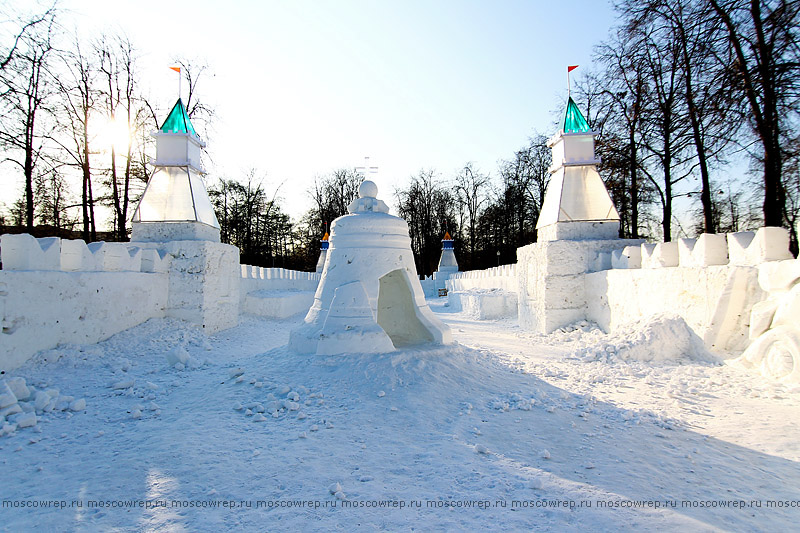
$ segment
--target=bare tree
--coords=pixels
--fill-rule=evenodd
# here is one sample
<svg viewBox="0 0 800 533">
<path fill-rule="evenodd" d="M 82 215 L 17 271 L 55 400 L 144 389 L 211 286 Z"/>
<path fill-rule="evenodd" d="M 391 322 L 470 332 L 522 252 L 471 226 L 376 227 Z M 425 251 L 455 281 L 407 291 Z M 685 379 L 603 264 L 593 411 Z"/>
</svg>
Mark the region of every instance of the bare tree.
<svg viewBox="0 0 800 533">
<path fill-rule="evenodd" d="M 787 224 L 787 211 L 786 192 L 783 181 L 783 144 L 787 129 L 791 128 L 792 114 L 796 117 L 800 84 L 800 46 L 798 42 L 798 29 L 800 25 L 800 2 L 792 0 L 705 0 L 723 23 L 727 33 L 727 42 L 735 58 L 734 66 L 736 87 L 750 108 L 749 120 L 753 132 L 761 145 L 763 170 L 764 192 L 763 210 L 765 226 L 781 226 Z"/>
<path fill-rule="evenodd" d="M 54 48 L 52 40 L 55 32 L 55 10 L 51 9 L 31 19 L 18 34 L 11 50 L 5 54 L 3 67 L 0 71 L 0 83 L 2 87 L 0 103 L 0 145 L 7 150 L 3 161 L 15 164 L 22 171 L 25 183 L 25 226 L 32 231 L 35 216 L 34 185 L 39 165 L 44 155 L 43 146 L 48 136 L 45 119 L 48 110 L 46 106 L 51 92 L 48 73 L 49 65 Z"/>
<path fill-rule="evenodd" d="M 143 115 L 140 105 L 141 99 L 137 93 L 136 57 L 133 45 L 126 36 L 119 35 L 112 37 L 103 37 L 94 44 L 95 52 L 99 58 L 99 69 L 102 75 L 104 88 L 102 92 L 106 113 L 112 123 L 123 123 L 128 134 L 127 141 L 124 146 L 111 145 L 109 184 L 112 196 L 112 206 L 115 216 L 115 231 L 119 240 L 127 240 L 127 221 L 133 173 L 133 145 L 134 129 L 137 125 L 137 118 Z M 122 156 L 123 167 L 121 177 L 117 167 L 119 156 Z"/>
<path fill-rule="evenodd" d="M 459 205 L 463 207 L 466 212 L 467 218 L 469 247 L 470 253 L 470 261 L 474 261 L 477 238 L 477 225 L 481 211 L 488 198 L 485 193 L 489 183 L 489 176 L 485 175 L 474 169 L 472 163 L 468 162 L 456 177 L 455 182 L 455 192 Z"/>
<path fill-rule="evenodd" d="M 452 193 L 436 177 L 435 171 L 423 170 L 413 177 L 408 187 L 395 191 L 398 213 L 408 224 L 412 248 L 414 252 L 417 270 L 419 274 L 429 275 L 437 268 L 441 247 L 441 239 L 446 226 L 452 226 L 454 215 Z"/>
<path fill-rule="evenodd" d="M 63 140 L 58 136 L 55 140 L 68 160 L 67 165 L 79 169 L 82 183 L 81 196 L 83 238 L 88 242 L 97 240 L 94 187 L 93 180 L 92 148 L 94 137 L 92 130 L 98 93 L 96 88 L 97 70 L 96 65 L 89 56 L 84 55 L 79 41 L 75 40 L 72 50 L 62 52 L 60 55 L 63 74 L 55 78 L 59 93 L 59 111 L 61 131 L 65 136 Z"/>
<path fill-rule="evenodd" d="M 627 28 L 620 28 L 612 36 L 610 41 L 601 44 L 596 51 L 596 57 L 605 67 L 604 78 L 600 81 L 603 88 L 600 93 L 605 99 L 607 116 L 602 119 L 605 127 L 605 137 L 600 152 L 604 149 L 613 153 L 611 157 L 604 158 L 604 164 L 601 169 L 619 172 L 620 181 L 626 193 L 617 204 L 622 220 L 621 231 L 632 238 L 639 238 L 641 192 L 642 184 L 640 180 L 643 113 L 649 90 L 642 55 L 644 47 L 641 36 Z M 616 163 L 617 167 L 612 167 L 611 163 Z"/>
</svg>

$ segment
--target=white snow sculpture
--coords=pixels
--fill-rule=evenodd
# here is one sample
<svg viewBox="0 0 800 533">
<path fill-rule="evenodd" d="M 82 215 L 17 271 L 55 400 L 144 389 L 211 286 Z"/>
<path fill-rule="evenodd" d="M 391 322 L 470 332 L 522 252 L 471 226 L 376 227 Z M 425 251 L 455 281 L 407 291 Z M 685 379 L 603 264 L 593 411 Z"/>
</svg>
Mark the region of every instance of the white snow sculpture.
<svg viewBox="0 0 800 533">
<path fill-rule="evenodd" d="M 758 369 L 766 376 L 775 378 L 788 383 L 800 383 L 800 259 L 773 262 L 759 265 L 759 286 L 770 294 L 768 299 L 753 306 L 750 321 L 750 337 L 753 342 L 744 352 L 738 361 L 747 367 Z"/>
<path fill-rule="evenodd" d="M 291 332 L 290 348 L 298 352 L 325 355 L 352 353 L 387 353 L 402 347 L 427 343 L 448 344 L 452 342 L 449 328 L 436 318 L 426 303 L 416 271 L 406 221 L 388 214 L 388 205 L 376 198 L 377 186 L 371 181 L 364 181 L 359 188 L 359 197 L 348 206 L 349 214 L 338 218 L 332 223 L 328 253 L 314 302 L 302 325 Z"/>
<path fill-rule="evenodd" d="M 162 242 L 184 240 L 220 241 L 220 227 L 203 182 L 204 170 L 201 163 L 201 154 L 205 144 L 195 132 L 182 101 L 178 100 L 160 129 L 152 134 L 156 141 L 156 158 L 152 163 L 155 168 L 136 209 L 132 221 L 132 241 L 143 242 Z"/>
<path fill-rule="evenodd" d="M 592 131 L 574 101 L 569 98 L 562 129 L 547 143 L 552 149 L 551 181 L 548 185 L 537 225 L 539 241 L 599 239 L 613 239 L 617 237 L 619 228 L 619 215 L 596 169 L 599 160 L 594 154 L 594 140 L 596 133 Z"/>
<path fill-rule="evenodd" d="M 447 230 L 444 237 L 442 240 L 442 251 L 438 265 L 437 272 L 450 274 L 451 273 L 458 272 L 459 267 L 454 252 L 454 242 Z"/>
<path fill-rule="evenodd" d="M 326 231 L 323 238 L 320 242 L 320 255 L 316 267 L 316 272 L 320 273 L 323 271 L 326 259 L 329 246 L 329 233 Z"/>
</svg>

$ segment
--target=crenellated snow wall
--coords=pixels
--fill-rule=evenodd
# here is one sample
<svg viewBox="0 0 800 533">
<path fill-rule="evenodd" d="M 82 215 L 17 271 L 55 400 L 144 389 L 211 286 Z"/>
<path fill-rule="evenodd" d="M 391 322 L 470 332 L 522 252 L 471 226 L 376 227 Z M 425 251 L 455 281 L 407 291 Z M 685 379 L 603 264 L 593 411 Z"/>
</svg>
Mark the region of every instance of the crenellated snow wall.
<svg viewBox="0 0 800 533">
<path fill-rule="evenodd" d="M 236 325 L 241 311 L 279 318 L 307 311 L 319 280 L 319 274 L 239 265 L 239 250 L 233 246 L 207 241 L 174 241 L 163 243 L 132 243 L 98 242 L 87 245 L 84 241 L 55 238 L 36 238 L 26 234 L 0 236 L 0 371 L 8 371 L 18 367 L 38 351 L 66 343 L 88 344 L 98 342 L 149 319 L 170 316 L 189 321 L 211 333 Z"/>
</svg>

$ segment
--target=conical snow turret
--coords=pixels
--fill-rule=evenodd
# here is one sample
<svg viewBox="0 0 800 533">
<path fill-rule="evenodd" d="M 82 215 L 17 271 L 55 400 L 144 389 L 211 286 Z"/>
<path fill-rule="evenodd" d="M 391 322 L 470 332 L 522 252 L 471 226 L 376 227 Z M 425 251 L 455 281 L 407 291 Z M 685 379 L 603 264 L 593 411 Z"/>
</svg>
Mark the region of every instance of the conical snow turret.
<svg viewBox="0 0 800 533">
<path fill-rule="evenodd" d="M 179 98 L 159 130 L 151 134 L 156 140 L 156 158 L 150 162 L 155 168 L 132 218 L 132 241 L 202 240 L 219 242 L 219 225 L 203 181 L 204 170 L 201 163 L 202 150 L 205 146 L 192 125 L 183 102 Z"/>
<path fill-rule="evenodd" d="M 573 240 L 617 238 L 619 229 L 619 216 L 607 190 L 596 169 L 600 161 L 595 155 L 594 144 L 596 133 L 592 131 L 575 103 L 570 96 L 561 130 L 547 142 L 552 151 L 551 177 L 537 224 L 538 240 L 542 241 L 563 239 Z"/>
</svg>

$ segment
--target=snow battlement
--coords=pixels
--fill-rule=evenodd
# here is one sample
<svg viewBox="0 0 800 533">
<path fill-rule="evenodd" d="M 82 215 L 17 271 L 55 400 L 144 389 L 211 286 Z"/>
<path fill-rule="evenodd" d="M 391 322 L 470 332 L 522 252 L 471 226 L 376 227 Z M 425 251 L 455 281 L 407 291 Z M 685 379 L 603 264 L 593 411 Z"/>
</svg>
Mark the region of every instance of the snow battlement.
<svg viewBox="0 0 800 533">
<path fill-rule="evenodd" d="M 7 234 L 0 236 L 0 258 L 3 270 L 26 271 L 97 272 L 167 272 L 169 268 L 170 258 L 163 250 L 141 248 L 132 243 L 106 242 L 95 242 L 87 245 L 84 241 L 79 239 L 73 240 L 54 237 L 36 238 L 28 234 Z"/>
<path fill-rule="evenodd" d="M 638 246 L 629 246 L 609 252 L 602 252 L 598 257 L 595 270 L 624 269 L 648 269 L 674 267 L 701 267 L 721 265 L 755 266 L 767 262 L 785 260 L 793 258 L 789 250 L 789 233 L 785 228 L 775 227 L 763 227 L 754 232 L 749 231 L 725 234 L 703 234 L 696 239 L 681 239 L 677 241 L 661 243 L 644 243 Z"/>
</svg>

